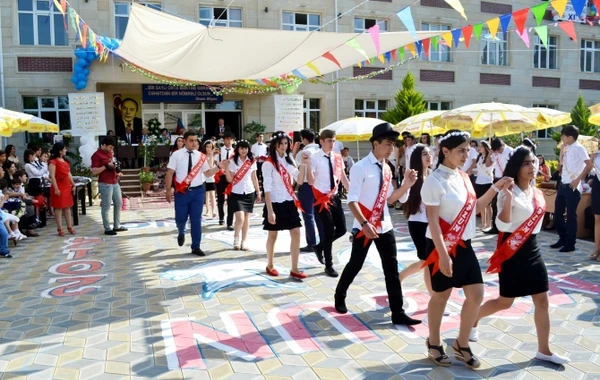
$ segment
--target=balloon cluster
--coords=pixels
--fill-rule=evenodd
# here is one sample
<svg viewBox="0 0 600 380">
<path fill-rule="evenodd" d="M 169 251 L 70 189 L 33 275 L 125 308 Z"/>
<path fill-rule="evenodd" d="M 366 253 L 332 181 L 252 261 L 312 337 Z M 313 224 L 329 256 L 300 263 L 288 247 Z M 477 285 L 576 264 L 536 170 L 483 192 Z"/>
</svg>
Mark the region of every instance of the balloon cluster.
<svg viewBox="0 0 600 380">
<path fill-rule="evenodd" d="M 80 137 L 80 143 L 79 152 L 82 159 L 82 165 L 86 167 L 91 167 L 91 158 L 97 149 L 97 143 L 93 134 L 87 134 Z"/>
<path fill-rule="evenodd" d="M 99 55 L 94 51 L 93 47 L 89 46 L 86 48 L 77 48 L 74 53 L 77 58 L 72 77 L 71 76 L 71 81 L 74 85 L 76 90 L 81 91 L 87 86 L 88 78 L 90 71 L 89 67 L 94 60 L 98 59 Z"/>
</svg>

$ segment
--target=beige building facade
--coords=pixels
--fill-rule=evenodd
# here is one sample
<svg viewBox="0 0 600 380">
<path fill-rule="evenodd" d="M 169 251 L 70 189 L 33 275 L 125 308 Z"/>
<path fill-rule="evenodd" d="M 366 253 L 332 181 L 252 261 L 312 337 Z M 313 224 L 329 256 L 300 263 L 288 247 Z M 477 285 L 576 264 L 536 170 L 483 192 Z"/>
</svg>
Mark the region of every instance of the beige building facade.
<svg viewBox="0 0 600 380">
<path fill-rule="evenodd" d="M 552 13 L 547 11 L 549 46 L 545 49 L 532 31 L 528 33 L 532 44 L 528 49 L 516 33 L 512 21 L 508 33 L 499 32 L 495 41 L 484 28 L 481 41 L 472 39 L 470 48 L 441 46 L 440 51 L 431 53 L 429 58 L 417 59 L 375 79 L 345 82 L 332 86 L 304 84 L 295 92 L 304 96 L 306 127 L 319 129 L 337 120 L 354 116 L 378 117 L 394 103 L 393 97 L 407 71 L 415 75 L 417 89 L 423 93 L 430 109 L 449 109 L 472 103 L 495 101 L 531 106 L 547 106 L 569 112 L 580 93 L 590 105 L 600 102 L 600 31 L 599 25 L 576 24 L 578 40 L 574 41 L 552 23 Z M 2 105 L 6 108 L 29 112 L 59 123 L 62 129 L 69 129 L 67 93 L 76 92 L 70 80 L 74 63 L 74 35 L 65 36 L 61 13 L 48 6 L 48 0 L 2 1 L 0 6 L 2 51 Z M 406 29 L 395 15 L 407 2 L 390 1 L 313 0 L 291 1 L 263 0 L 234 0 L 228 9 L 229 0 L 164 0 L 145 4 L 189 20 L 231 27 L 303 30 L 320 30 L 326 32 L 362 32 L 378 21 L 383 31 L 401 31 Z M 224 96 L 223 103 L 141 103 L 141 119 L 158 118 L 165 127 L 174 130 L 179 119 L 187 126 L 213 128 L 220 116 L 235 130 L 252 121 L 266 125 L 268 131 L 273 129 L 275 114 L 273 94 L 257 95 L 230 94 Z M 470 21 L 465 20 L 442 0 L 422 0 L 411 6 L 416 28 L 422 30 L 447 30 L 488 20 L 519 9 L 538 5 L 539 1 L 489 1 L 461 0 Z M 142 84 L 154 84 L 151 80 L 124 67 L 118 58 L 110 57 L 107 63 L 93 62 L 85 92 L 103 92 L 105 96 L 107 129 L 114 129 L 113 102 L 115 95 L 142 95 Z M 121 38 L 126 26 L 129 3 L 111 0 L 72 0 L 71 4 L 98 35 Z M 363 74 L 385 65 L 379 64 L 364 68 L 352 67 L 325 76 L 329 80 Z M 542 131 L 539 135 L 542 153 L 551 155 L 553 144 Z M 22 133 L 7 140 L 21 148 L 27 142 Z M 526 26 L 536 26 L 531 14 Z M 205 58 L 219 60 L 218 55 Z"/>
</svg>

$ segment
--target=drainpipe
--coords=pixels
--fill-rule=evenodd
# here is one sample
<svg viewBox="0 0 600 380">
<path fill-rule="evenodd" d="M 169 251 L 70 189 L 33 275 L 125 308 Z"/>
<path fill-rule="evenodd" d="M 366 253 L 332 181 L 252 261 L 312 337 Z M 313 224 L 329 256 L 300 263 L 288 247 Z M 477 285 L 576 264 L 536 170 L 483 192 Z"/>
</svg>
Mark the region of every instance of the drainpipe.
<svg viewBox="0 0 600 380">
<path fill-rule="evenodd" d="M 4 69 L 3 60 L 3 42 L 2 35 L 1 14 L 0 10 L 0 81 L 1 103 L 1 107 L 6 108 L 5 85 Z M 0 137 L 0 146 L 4 146 L 4 138 Z"/>
<path fill-rule="evenodd" d="M 336 121 L 340 120 L 340 102 L 339 98 L 340 94 L 339 84 L 337 81 L 339 78 L 339 71 L 336 71 L 335 73 L 336 85 L 335 83 L 336 93 Z M 335 33 L 339 33 L 338 26 L 338 0 L 334 0 L 335 26 Z"/>
</svg>

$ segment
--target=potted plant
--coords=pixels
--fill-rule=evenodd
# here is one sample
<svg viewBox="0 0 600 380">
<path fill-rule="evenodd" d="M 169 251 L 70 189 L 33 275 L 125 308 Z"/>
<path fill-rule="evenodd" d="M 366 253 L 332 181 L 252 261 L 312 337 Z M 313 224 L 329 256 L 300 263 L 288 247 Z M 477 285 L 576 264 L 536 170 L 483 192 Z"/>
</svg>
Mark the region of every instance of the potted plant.
<svg viewBox="0 0 600 380">
<path fill-rule="evenodd" d="M 158 144 L 158 138 L 153 135 L 148 135 L 145 143 L 140 142 L 139 149 L 139 154 L 144 159 L 143 163 L 142 172 L 147 172 L 150 170 L 149 168 L 155 156 L 155 151 Z"/>
<path fill-rule="evenodd" d="M 154 181 L 154 173 L 150 171 L 144 172 L 146 171 L 140 171 L 139 176 L 141 186 L 143 191 L 146 192 L 150 190 L 150 188 Z"/>
</svg>

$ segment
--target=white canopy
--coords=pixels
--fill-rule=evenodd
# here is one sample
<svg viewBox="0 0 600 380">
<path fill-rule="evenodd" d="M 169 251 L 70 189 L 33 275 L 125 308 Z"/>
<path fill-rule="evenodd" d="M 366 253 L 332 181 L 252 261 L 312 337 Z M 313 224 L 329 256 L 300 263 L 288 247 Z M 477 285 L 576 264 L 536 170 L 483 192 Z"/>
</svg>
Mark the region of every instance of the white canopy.
<svg viewBox="0 0 600 380">
<path fill-rule="evenodd" d="M 370 34 L 314 32 L 305 32 L 264 29 L 214 27 L 207 28 L 201 24 L 192 22 L 134 3 L 133 2 L 124 39 L 115 53 L 124 59 L 151 72 L 164 76 L 188 81 L 220 83 L 238 80 L 270 78 L 292 73 L 296 69 L 308 79 L 319 75 L 305 64 L 312 62 L 322 75 L 340 70 L 336 64 L 322 55 L 329 52 L 336 58 L 342 68 L 354 65 L 367 59 L 360 51 L 345 44 L 355 36 L 355 40 L 368 57 L 377 57 L 377 52 Z M 380 33 L 380 52 L 384 53 L 415 42 L 414 37 L 408 32 Z M 420 40 L 444 33 L 439 32 L 417 32 Z M 407 50 L 407 57 L 411 56 Z"/>
</svg>

